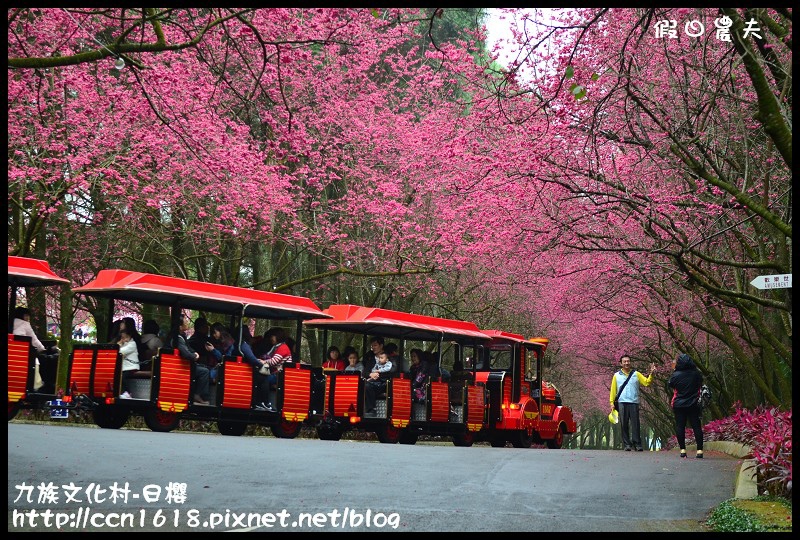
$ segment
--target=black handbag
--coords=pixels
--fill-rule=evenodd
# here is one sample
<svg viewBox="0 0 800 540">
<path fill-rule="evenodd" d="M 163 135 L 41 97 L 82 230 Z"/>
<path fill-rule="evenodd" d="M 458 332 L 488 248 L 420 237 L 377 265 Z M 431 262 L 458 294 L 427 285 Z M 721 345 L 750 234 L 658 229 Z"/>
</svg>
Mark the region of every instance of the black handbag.
<svg viewBox="0 0 800 540">
<path fill-rule="evenodd" d="M 614 410 L 619 410 L 619 405 L 618 400 L 624 388 L 627 384 L 633 374 L 634 374 L 635 370 L 632 370 L 624 382 L 618 390 L 617 395 L 617 396 L 614 401 Z"/>
</svg>

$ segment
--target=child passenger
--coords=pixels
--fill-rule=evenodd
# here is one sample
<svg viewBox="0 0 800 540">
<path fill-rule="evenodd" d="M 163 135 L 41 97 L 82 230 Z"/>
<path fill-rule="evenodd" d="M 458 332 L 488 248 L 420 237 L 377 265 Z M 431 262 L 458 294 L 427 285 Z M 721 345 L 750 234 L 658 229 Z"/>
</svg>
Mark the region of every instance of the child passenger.
<svg viewBox="0 0 800 540">
<path fill-rule="evenodd" d="M 122 363 L 122 392 L 119 398 L 128 399 L 132 397 L 130 393 L 130 377 L 134 371 L 139 370 L 139 361 L 137 344 L 133 339 L 131 334 L 126 328 L 119 331 L 117 343 L 120 347 L 119 351 L 123 358 Z"/>
<path fill-rule="evenodd" d="M 344 370 L 345 373 L 358 373 L 363 376 L 364 367 L 362 362 L 360 360 L 357 351 L 351 347 L 346 350 L 346 359 L 348 363 Z"/>
<path fill-rule="evenodd" d="M 327 357 L 325 361 L 322 365 L 323 369 L 329 369 L 333 370 L 342 371 L 345 369 L 346 365 L 345 361 L 340 357 L 340 351 L 338 347 L 332 344 L 328 349 Z"/>
<path fill-rule="evenodd" d="M 376 363 L 369 375 L 368 375 L 365 387 L 365 403 L 366 413 L 373 413 L 376 401 L 378 396 L 385 391 L 387 385 L 385 378 L 381 378 L 381 374 L 390 374 L 392 367 L 392 362 L 390 361 L 386 352 L 381 352 L 376 355 Z"/>
</svg>

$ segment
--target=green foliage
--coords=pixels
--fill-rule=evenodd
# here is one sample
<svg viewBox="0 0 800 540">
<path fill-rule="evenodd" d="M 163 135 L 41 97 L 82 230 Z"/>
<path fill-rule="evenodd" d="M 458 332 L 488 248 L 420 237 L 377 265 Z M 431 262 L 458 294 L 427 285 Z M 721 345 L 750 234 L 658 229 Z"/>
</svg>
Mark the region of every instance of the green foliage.
<svg viewBox="0 0 800 540">
<path fill-rule="evenodd" d="M 570 92 L 572 93 L 576 100 L 580 100 L 586 96 L 586 91 L 585 87 L 574 82 L 570 87 Z"/>
<path fill-rule="evenodd" d="M 766 532 L 766 529 L 755 520 L 754 517 L 736 507 L 732 502 L 732 500 L 728 500 L 719 505 L 712 513 L 707 523 L 716 532 Z"/>
<path fill-rule="evenodd" d="M 430 28 L 432 36 L 437 43 L 444 42 L 455 43 L 458 39 L 468 40 L 469 36 L 468 31 L 474 31 L 483 23 L 486 17 L 486 12 L 485 8 L 425 8 L 424 13 L 433 20 L 433 25 L 426 21 Z M 425 28 L 426 33 L 429 28 Z"/>
<path fill-rule="evenodd" d="M 419 29 L 420 35 L 432 40 L 436 46 L 446 43 L 456 44 L 460 40 L 469 42 L 472 38 L 472 33 L 485 23 L 487 17 L 486 8 L 424 8 L 423 11 L 428 20 L 421 21 Z M 473 56 L 477 57 L 486 55 L 486 41 L 477 42 L 477 50 Z"/>
<path fill-rule="evenodd" d="M 792 508 L 791 501 L 783 498 L 768 496 L 762 496 L 749 501 L 743 501 L 732 499 L 725 501 L 713 510 L 707 522 L 714 532 L 768 532 L 791 531 L 791 512 Z M 775 505 L 779 505 L 785 511 L 774 512 Z M 743 507 L 743 503 L 749 503 L 748 505 Z M 763 512 L 758 509 L 768 509 Z"/>
</svg>

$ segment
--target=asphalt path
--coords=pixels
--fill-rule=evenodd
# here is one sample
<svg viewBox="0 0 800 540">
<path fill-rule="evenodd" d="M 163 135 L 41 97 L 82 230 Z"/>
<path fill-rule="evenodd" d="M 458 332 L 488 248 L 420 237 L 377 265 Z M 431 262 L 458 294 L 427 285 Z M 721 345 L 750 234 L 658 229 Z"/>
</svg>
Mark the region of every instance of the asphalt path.
<svg viewBox="0 0 800 540">
<path fill-rule="evenodd" d="M 502 531 L 597 532 L 704 531 L 709 511 L 732 496 L 740 460 L 709 450 L 704 460 L 678 458 L 677 452 L 642 452 L 492 448 L 486 445 L 461 448 L 448 444 L 389 445 L 366 441 L 329 441 L 264 437 L 229 437 L 213 434 L 100 429 L 92 427 L 8 423 L 8 532 L 60 530 L 213 531 Z M 126 503 L 123 498 L 126 482 L 129 490 Z M 118 500 L 111 501 L 116 484 Z"/>
</svg>

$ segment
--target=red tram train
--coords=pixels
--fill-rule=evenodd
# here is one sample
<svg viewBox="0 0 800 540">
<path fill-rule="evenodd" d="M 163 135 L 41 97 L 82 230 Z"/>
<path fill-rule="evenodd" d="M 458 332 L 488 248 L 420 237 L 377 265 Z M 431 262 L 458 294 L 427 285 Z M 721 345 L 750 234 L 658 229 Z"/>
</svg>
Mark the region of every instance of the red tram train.
<svg viewBox="0 0 800 540">
<path fill-rule="evenodd" d="M 414 444 L 422 434 L 450 437 L 457 447 L 487 440 L 493 446 L 529 447 L 535 442 L 560 449 L 565 435 L 577 431 L 570 407 L 563 406 L 555 388 L 544 381 L 546 338 L 530 338 L 495 330 L 480 330 L 474 323 L 352 305 L 334 305 L 323 311 L 308 298 L 124 270 L 102 270 L 94 281 L 74 289 L 75 293 L 109 301 L 108 313 L 114 313 L 114 301 L 170 307 L 172 333 L 176 331 L 180 315 L 187 309 L 225 316 L 230 328 L 240 328 L 245 318 L 265 319 L 270 325 L 293 326 L 295 338 L 293 357 L 299 360 L 305 335 L 314 341 L 314 350 L 325 350 L 330 339 L 350 340 L 377 336 L 395 341 L 401 357 L 413 349 L 424 349 L 434 360 L 436 370 L 425 382 L 423 396 L 412 399 L 412 381 L 401 367 L 388 375 L 385 392 L 377 397 L 375 414 L 365 413 L 365 381 L 362 375 L 330 371 L 299 361 L 284 365 L 270 394 L 273 410 L 258 410 L 251 405 L 256 387 L 253 369 L 238 352 L 221 360 L 209 405 L 194 403 L 196 365 L 181 359 L 176 349 L 162 348 L 153 359 L 150 370 L 135 372 L 130 399 L 121 399 L 122 359 L 117 344 L 76 345 L 70 355 L 65 396 L 36 393 L 32 387 L 34 357 L 29 341 L 9 333 L 8 396 L 10 421 L 21 407 L 53 407 L 90 410 L 98 427 L 120 429 L 131 415 L 141 415 L 151 431 L 173 431 L 182 419 L 215 421 L 221 435 L 243 435 L 249 423 L 268 426 L 276 437 L 295 438 L 304 424 L 315 428 L 320 439 L 337 440 L 349 430 L 373 431 L 382 443 Z M 53 273 L 46 262 L 9 257 L 9 284 L 13 304 L 16 287 L 69 283 Z"/>
</svg>

